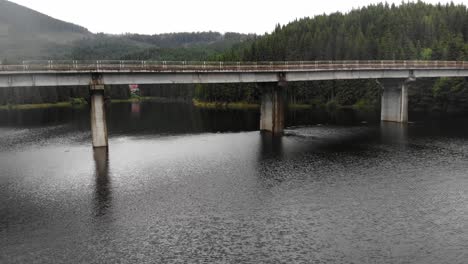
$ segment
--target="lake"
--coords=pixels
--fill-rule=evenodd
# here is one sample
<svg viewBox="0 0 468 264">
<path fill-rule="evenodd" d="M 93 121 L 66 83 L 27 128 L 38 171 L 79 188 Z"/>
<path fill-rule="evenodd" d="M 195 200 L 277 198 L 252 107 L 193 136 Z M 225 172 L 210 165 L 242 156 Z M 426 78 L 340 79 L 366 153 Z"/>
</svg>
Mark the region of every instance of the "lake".
<svg viewBox="0 0 468 264">
<path fill-rule="evenodd" d="M 410 114 L 411 124 L 379 123 L 379 113 L 359 113 L 349 110 L 327 113 L 308 110 L 288 111 L 286 135 L 278 138 L 258 131 L 260 114 L 255 110 L 219 110 L 197 109 L 188 104 L 147 102 L 113 104 L 108 108 L 109 152 L 92 149 L 88 109 L 55 108 L 51 109 L 0 111 L 0 263 L 321 263 L 466 263 L 468 256 L 468 119 L 434 119 Z"/>
</svg>

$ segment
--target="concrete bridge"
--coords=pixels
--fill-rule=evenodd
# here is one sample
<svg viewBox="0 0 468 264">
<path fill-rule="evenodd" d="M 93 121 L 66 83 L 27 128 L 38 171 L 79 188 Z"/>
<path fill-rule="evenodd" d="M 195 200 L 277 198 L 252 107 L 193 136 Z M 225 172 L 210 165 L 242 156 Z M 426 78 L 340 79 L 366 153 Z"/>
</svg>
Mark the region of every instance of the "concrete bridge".
<svg viewBox="0 0 468 264">
<path fill-rule="evenodd" d="M 18 65 L 8 65 L 0 64 L 0 87 L 59 86 L 75 86 L 82 85 L 90 87 L 91 103 L 91 122 L 93 142 L 94 147 L 108 147 L 106 119 L 104 108 L 104 86 L 123 84 L 185 84 L 208 83 L 260 83 L 262 90 L 260 129 L 281 135 L 284 128 L 284 91 L 288 82 L 303 81 L 366 79 L 376 79 L 383 87 L 381 114 L 382 121 L 401 122 L 408 122 L 408 106 L 407 83 L 418 78 L 457 77 L 468 77 L 468 62 L 460 61 L 300 61 L 278 62 L 199 62 L 133 61 L 26 61 Z"/>
</svg>

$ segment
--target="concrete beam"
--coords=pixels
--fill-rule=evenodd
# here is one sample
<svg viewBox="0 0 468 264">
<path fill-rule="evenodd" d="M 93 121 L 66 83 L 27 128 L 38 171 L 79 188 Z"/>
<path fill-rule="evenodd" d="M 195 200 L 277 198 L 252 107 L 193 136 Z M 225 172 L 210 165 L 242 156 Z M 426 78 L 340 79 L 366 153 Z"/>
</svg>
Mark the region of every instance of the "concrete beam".
<svg viewBox="0 0 468 264">
<path fill-rule="evenodd" d="M 91 101 L 91 120 L 92 142 L 94 148 L 108 148 L 108 143 L 107 128 L 105 111 L 104 104 L 104 85 L 90 85 Z"/>
<path fill-rule="evenodd" d="M 262 89 L 261 104 L 260 130 L 270 132 L 276 135 L 280 135 L 283 133 L 285 124 L 284 116 L 285 114 L 285 102 L 284 87 L 279 86 L 275 83 L 268 86 L 264 85 L 264 88 Z"/>
<path fill-rule="evenodd" d="M 390 69 L 381 69 L 379 70 L 330 70 L 308 71 L 296 71 L 278 72 L 274 71 L 268 72 L 264 71 L 254 72 L 100 72 L 101 83 L 108 85 L 131 84 L 186 84 L 209 83 L 268 83 L 285 81 L 290 82 L 301 81 L 365 79 L 401 79 L 414 78 L 459 77 L 468 77 L 468 70 L 452 69 L 428 69 L 412 70 Z M 68 72 L 0 72 L 0 87 L 56 86 L 71 86 L 88 85 L 94 82 L 92 77 L 98 73 Z"/>
<path fill-rule="evenodd" d="M 391 122 L 406 123 L 408 122 L 408 102 L 407 79 L 387 79 L 383 80 L 379 80 L 379 82 L 383 87 L 382 99 L 381 106 L 381 121 Z"/>
</svg>

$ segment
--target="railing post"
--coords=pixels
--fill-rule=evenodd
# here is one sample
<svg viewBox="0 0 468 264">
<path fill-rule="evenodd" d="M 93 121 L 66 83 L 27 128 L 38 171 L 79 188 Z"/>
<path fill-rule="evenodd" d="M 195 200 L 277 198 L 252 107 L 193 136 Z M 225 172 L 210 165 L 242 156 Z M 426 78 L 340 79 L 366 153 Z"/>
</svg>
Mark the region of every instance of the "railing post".
<svg viewBox="0 0 468 264">
<path fill-rule="evenodd" d="M 220 60 L 219 65 L 219 70 L 222 71 L 222 62 Z"/>
<path fill-rule="evenodd" d="M 241 68 L 240 66 L 240 62 L 237 62 L 237 67 L 239 72 Z"/>
<path fill-rule="evenodd" d="M 316 59 L 315 64 L 315 70 L 319 69 L 318 68 L 318 61 Z"/>
</svg>

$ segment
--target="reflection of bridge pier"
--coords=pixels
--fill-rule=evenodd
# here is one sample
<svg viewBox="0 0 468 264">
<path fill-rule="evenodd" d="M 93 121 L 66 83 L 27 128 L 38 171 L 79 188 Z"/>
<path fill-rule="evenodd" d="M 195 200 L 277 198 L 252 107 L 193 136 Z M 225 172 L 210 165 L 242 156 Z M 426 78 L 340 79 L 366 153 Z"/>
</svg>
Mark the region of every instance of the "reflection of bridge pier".
<svg viewBox="0 0 468 264">
<path fill-rule="evenodd" d="M 273 157 L 277 158 L 281 158 L 283 154 L 283 137 L 272 133 L 268 133 L 262 132 L 260 135 L 261 142 L 260 143 L 260 150 L 259 152 L 261 159 L 267 159 Z"/>
<path fill-rule="evenodd" d="M 108 209 L 110 205 L 111 197 L 110 183 L 109 172 L 109 161 L 108 150 L 105 148 L 94 148 L 95 173 L 95 202 L 96 216 L 102 216 L 106 214 Z"/>
<path fill-rule="evenodd" d="M 382 122 L 380 128 L 380 134 L 382 143 L 391 144 L 396 144 L 400 146 L 406 146 L 408 143 L 408 125 L 404 123 L 388 122 Z"/>
</svg>

